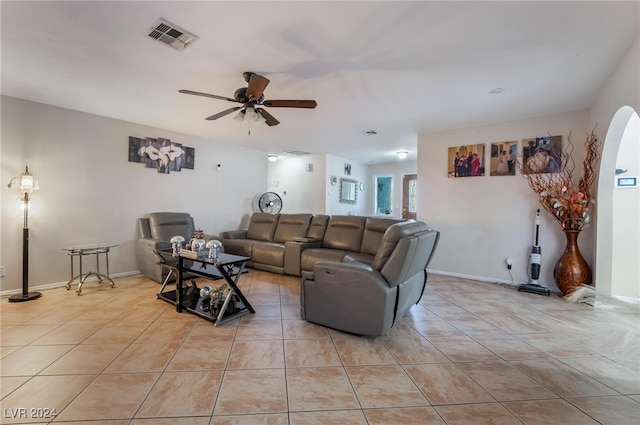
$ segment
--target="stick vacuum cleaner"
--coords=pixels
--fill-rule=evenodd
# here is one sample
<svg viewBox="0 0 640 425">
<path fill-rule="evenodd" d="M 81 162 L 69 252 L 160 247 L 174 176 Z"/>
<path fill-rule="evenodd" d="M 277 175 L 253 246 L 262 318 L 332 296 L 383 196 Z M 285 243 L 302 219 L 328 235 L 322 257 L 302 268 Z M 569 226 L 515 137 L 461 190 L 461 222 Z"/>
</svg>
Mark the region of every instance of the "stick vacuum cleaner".
<svg viewBox="0 0 640 425">
<path fill-rule="evenodd" d="M 527 284 L 523 284 L 518 287 L 518 291 L 526 292 L 548 296 L 550 295 L 550 290 L 546 287 L 538 284 L 539 274 L 540 276 L 541 260 L 541 248 L 539 242 L 540 209 L 537 209 L 535 221 L 535 240 L 531 250 L 530 259 L 530 282 Z"/>
</svg>

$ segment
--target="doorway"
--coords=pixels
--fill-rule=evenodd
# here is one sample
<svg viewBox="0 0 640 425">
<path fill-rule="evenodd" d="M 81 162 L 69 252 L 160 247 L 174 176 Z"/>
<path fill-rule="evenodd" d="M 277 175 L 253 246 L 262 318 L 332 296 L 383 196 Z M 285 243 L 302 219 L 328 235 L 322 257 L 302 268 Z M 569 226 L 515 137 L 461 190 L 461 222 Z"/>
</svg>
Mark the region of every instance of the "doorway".
<svg viewBox="0 0 640 425">
<path fill-rule="evenodd" d="M 640 176 L 640 148 L 638 144 L 640 129 L 640 119 L 636 111 L 625 105 L 615 113 L 605 137 L 599 173 L 598 188 L 596 243 L 596 256 L 595 279 L 597 292 L 607 295 L 637 300 L 640 299 L 640 266 L 637 260 L 640 256 L 640 229 L 637 217 L 640 213 L 640 188 L 623 189 L 615 188 L 616 173 L 621 176 Z"/>
<path fill-rule="evenodd" d="M 403 181 L 402 200 L 402 219 L 416 219 L 417 211 L 417 174 L 408 174 L 403 176 L 402 183 Z"/>
</svg>

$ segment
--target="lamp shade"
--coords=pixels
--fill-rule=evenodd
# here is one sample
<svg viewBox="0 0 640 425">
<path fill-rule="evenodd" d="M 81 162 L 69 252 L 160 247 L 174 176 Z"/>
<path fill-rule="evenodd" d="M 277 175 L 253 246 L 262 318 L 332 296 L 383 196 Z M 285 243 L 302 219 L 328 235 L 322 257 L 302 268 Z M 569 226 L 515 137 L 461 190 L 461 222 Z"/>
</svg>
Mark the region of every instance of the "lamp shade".
<svg viewBox="0 0 640 425">
<path fill-rule="evenodd" d="M 39 189 L 38 181 L 34 174 L 29 172 L 28 167 L 26 167 L 25 172 L 19 173 L 12 179 L 8 185 L 9 188 L 17 188 L 20 192 L 24 194 L 26 193 L 30 194 Z"/>
</svg>

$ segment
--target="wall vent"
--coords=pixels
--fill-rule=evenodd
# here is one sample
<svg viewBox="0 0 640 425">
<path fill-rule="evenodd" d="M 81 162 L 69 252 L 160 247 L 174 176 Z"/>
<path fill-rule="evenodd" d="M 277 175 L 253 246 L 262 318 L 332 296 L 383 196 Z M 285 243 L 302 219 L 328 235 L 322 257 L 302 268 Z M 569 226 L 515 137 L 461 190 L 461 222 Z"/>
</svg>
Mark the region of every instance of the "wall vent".
<svg viewBox="0 0 640 425">
<path fill-rule="evenodd" d="M 155 40 L 171 47 L 176 50 L 180 51 L 186 48 L 186 47 L 199 39 L 199 37 L 180 28 L 161 18 L 159 18 L 152 26 L 148 34 L 149 37 Z"/>
</svg>

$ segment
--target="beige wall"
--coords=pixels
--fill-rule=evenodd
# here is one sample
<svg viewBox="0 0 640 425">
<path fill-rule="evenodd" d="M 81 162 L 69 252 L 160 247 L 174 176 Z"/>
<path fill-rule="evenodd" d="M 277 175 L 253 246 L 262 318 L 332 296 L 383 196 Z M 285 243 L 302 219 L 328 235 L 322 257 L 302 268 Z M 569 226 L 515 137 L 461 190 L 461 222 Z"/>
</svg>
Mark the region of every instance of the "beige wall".
<svg viewBox="0 0 640 425">
<path fill-rule="evenodd" d="M 526 180 L 518 173 L 514 176 L 493 176 L 448 178 L 448 148 L 461 145 L 482 144 L 514 140 L 518 140 L 518 155 L 522 153 L 521 139 L 549 135 L 563 135 L 565 141 L 571 131 L 575 149 L 575 158 L 582 158 L 584 136 L 589 130 L 589 110 L 585 110 L 445 132 L 419 135 L 418 150 L 419 197 L 418 202 L 418 219 L 425 221 L 441 232 L 439 247 L 430 265 L 433 272 L 493 282 L 511 283 L 505 261 L 508 256 L 514 260 L 512 272 L 516 283 L 528 282 L 530 249 L 533 243 L 535 211 L 540 207 L 536 195 L 529 187 Z M 542 258 L 540 282 L 553 290 L 557 290 L 552 273 L 556 261 L 564 249 L 565 241 L 558 222 L 544 209 L 541 213 L 540 240 Z M 578 242 L 585 258 L 591 265 L 593 260 L 592 243 L 593 229 L 589 226 L 580 236 Z"/>
<path fill-rule="evenodd" d="M 69 260 L 62 248 L 71 244 L 109 242 L 120 244 L 110 255 L 110 271 L 115 275 L 137 271 L 134 247 L 137 236 L 136 219 L 152 211 L 183 211 L 192 213 L 196 226 L 211 234 L 239 227 L 242 220 L 251 213 L 253 199 L 267 189 L 267 160 L 264 152 L 140 125 L 6 97 L 1 97 L 2 134 L 0 148 L 2 169 L 1 178 L 1 239 L 0 262 L 6 269 L 0 288 L 3 293 L 22 288 L 22 219 L 14 201 L 18 193 L 5 184 L 27 165 L 39 178 L 40 190 L 34 194 L 32 217 L 30 221 L 30 288 L 65 283 L 70 277 Z M 128 137 L 164 137 L 195 148 L 195 169 L 161 175 L 139 163 L 128 162 Z"/>
</svg>

